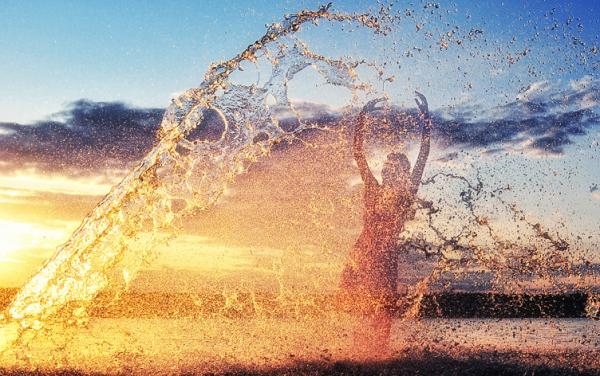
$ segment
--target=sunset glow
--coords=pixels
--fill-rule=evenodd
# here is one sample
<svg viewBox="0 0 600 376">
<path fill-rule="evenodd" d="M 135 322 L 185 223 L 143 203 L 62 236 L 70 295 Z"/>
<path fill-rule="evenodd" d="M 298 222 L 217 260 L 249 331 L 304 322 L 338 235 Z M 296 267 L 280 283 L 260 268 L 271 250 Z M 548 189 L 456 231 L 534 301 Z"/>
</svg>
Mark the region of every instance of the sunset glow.
<svg viewBox="0 0 600 376">
<path fill-rule="evenodd" d="M 592 1 L 406 2 L 363 0 L 351 2 L 273 2 L 242 0 L 227 3 L 178 0 L 168 3 L 132 2 L 6 1 L 0 5 L 0 46 L 7 59 L 0 59 L 0 82 L 6 95 L 0 97 L 0 375 L 159 374 L 354 374 L 596 374 L 600 370 L 600 162 L 600 4 Z"/>
</svg>

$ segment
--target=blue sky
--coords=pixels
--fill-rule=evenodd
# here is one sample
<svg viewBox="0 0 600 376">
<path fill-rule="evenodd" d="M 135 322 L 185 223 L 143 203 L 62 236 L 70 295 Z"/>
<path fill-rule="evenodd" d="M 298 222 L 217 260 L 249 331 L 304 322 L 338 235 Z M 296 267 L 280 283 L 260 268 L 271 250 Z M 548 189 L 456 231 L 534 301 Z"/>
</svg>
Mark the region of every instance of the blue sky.
<svg viewBox="0 0 600 376">
<path fill-rule="evenodd" d="M 26 122 L 39 119 L 64 108 L 67 103 L 83 98 L 98 101 L 123 101 L 138 106 L 165 107 L 172 94 L 199 84 L 206 69 L 211 62 L 230 58 L 264 33 L 266 23 L 279 21 L 283 15 L 307 7 L 314 8 L 323 2 L 311 1 L 236 1 L 225 4 L 206 1 L 174 1 L 166 3 L 157 1 L 108 2 L 104 1 L 8 1 L 0 5 L 1 24 L 0 45 L 3 57 L 0 61 L 0 81 L 3 94 L 0 98 L 0 121 Z M 598 23 L 593 15 L 598 13 L 600 6 L 596 1 L 576 2 L 565 5 L 558 1 L 522 1 L 488 2 L 483 5 L 467 1 L 441 2 L 442 9 L 449 11 L 444 22 L 430 20 L 442 27 L 449 21 L 461 26 L 482 25 L 488 39 L 504 43 L 513 35 L 519 37 L 532 34 L 534 24 L 544 22 L 543 14 L 554 7 L 558 8 L 556 16 L 565 20 L 567 15 L 581 18 L 585 27 L 581 36 L 591 44 L 598 34 Z M 390 38 L 374 41 L 366 36 L 352 40 L 344 39 L 335 30 L 330 34 L 319 33 L 310 40 L 317 46 L 338 38 L 334 45 L 341 53 L 349 53 L 360 47 L 372 46 L 376 53 L 393 54 L 384 44 L 391 42 Z M 426 58 L 419 67 L 404 66 L 403 71 L 419 79 L 435 76 L 436 67 Z M 361 11 L 377 5 L 370 1 L 334 1 L 335 9 L 346 11 Z M 510 85 L 507 79 L 489 83 L 497 89 L 505 85 L 510 93 L 521 83 Z M 401 27 L 412 30 L 415 25 L 408 21 Z M 440 78 L 444 79 L 456 67 L 450 67 Z M 415 40 L 400 40 L 400 44 L 411 45 Z M 474 81 L 486 79 L 483 73 L 474 77 Z M 513 75 L 522 76 L 527 74 L 514 69 Z M 476 82 L 475 89 L 490 86 Z M 547 60 L 548 66 L 540 69 L 551 69 L 552 64 Z M 537 41 L 528 45 L 535 50 Z"/>
<path fill-rule="evenodd" d="M 230 58 L 265 32 L 265 24 L 280 20 L 283 14 L 302 8 L 301 4 L 282 3 L 273 6 L 271 1 L 247 2 L 238 1 L 227 4 L 218 2 L 176 1 L 167 3 L 156 1 L 105 2 L 101 1 L 3 1 L 0 7 L 2 26 L 0 45 L 3 57 L 0 61 L 0 78 L 3 94 L 0 100 L 0 120 L 5 121 L 19 121 L 32 120 L 59 110 L 67 103 L 80 98 L 109 101 L 122 100 L 141 106 L 166 106 L 171 94 L 199 84 L 209 64 L 214 61 Z"/>
</svg>

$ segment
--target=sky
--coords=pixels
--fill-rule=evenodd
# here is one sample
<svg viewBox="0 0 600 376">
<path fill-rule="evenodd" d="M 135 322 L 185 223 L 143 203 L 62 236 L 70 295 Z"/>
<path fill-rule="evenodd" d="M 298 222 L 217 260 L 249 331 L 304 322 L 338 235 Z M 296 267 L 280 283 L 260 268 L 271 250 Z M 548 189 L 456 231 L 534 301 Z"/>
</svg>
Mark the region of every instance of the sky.
<svg viewBox="0 0 600 376">
<path fill-rule="evenodd" d="M 204 1 L 143 2 L 3 1 L 0 5 L 1 28 L 0 95 L 0 237 L 0 286 L 20 286 L 77 227 L 82 219 L 152 146 L 162 114 L 170 99 L 188 88 L 199 86 L 210 63 L 229 59 L 263 34 L 267 23 L 279 22 L 284 14 L 321 5 L 316 1 L 237 1 L 226 4 Z M 441 3 L 417 2 L 409 7 L 401 3 L 393 5 L 402 17 L 391 35 L 374 37 L 372 32 L 358 30 L 350 34 L 333 25 L 303 30 L 299 36 L 318 52 L 331 56 L 349 55 L 387 64 L 385 72 L 394 78 L 383 84 L 367 72 L 365 76 L 399 108 L 414 108 L 412 90 L 426 93 L 439 128 L 434 132 L 436 168 L 463 168 L 473 162 L 492 172 L 486 176 L 493 186 L 508 181 L 516 187 L 512 197 L 535 216 L 557 228 L 566 218 L 570 232 L 585 238 L 585 245 L 599 263 L 597 218 L 600 213 L 600 170 L 598 162 L 600 83 L 598 76 L 598 13 L 600 6 L 596 1 L 511 1 L 476 4 L 467 0 Z M 271 189 L 260 181 L 273 179 L 264 169 L 283 179 L 286 175 L 268 162 L 262 171 L 233 186 L 228 204 L 218 208 L 207 226 L 211 230 L 189 231 L 179 244 L 182 257 L 162 256 L 158 264 L 165 270 L 185 270 L 206 273 L 206 264 L 223 271 L 269 274 L 271 282 L 285 262 L 294 263 L 280 255 L 293 244 L 311 244 L 309 253 L 319 249 L 304 231 L 290 232 L 288 239 L 272 242 L 278 233 L 272 226 L 286 218 L 285 211 L 301 211 L 299 205 L 270 195 L 270 214 L 261 219 L 242 209 L 243 203 Z M 334 115 L 349 102 L 349 95 L 321 82 L 321 78 L 308 74 L 289 84 L 292 100 L 323 105 Z M 350 236 L 323 235 L 322 243 L 332 248 L 335 242 L 348 248 L 360 227 L 360 207 L 354 205 L 348 223 L 335 216 L 336 229 L 347 227 Z M 335 10 L 357 13 L 380 7 L 372 1 L 340 1 L 333 4 Z M 248 217 L 263 224 L 259 233 L 270 241 L 255 243 Z M 321 268 L 322 273 L 334 274 L 335 268 L 323 266 L 327 262 L 314 257 L 307 267 Z M 381 165 L 382 151 L 374 151 L 372 161 L 374 169 Z M 350 164 L 344 182 L 356 173 Z M 325 178 L 313 179 L 319 183 L 335 184 Z M 310 203 L 314 198 L 309 195 L 299 202 Z M 356 189 L 340 197 L 355 197 Z M 289 158 L 276 163 L 291 166 Z"/>
<path fill-rule="evenodd" d="M 224 5 L 212 2 L 173 1 L 167 6 L 159 2 L 120 2 L 34 1 L 23 2 L 7 0 L 2 3 L 0 14 L 3 26 L 0 42 L 4 58 L 0 62 L 0 79 L 4 93 L 0 99 L 0 115 L 3 122 L 29 122 L 42 119 L 63 109 L 69 103 L 83 98 L 98 101 L 121 101 L 141 107 L 165 107 L 171 95 L 199 84 L 208 65 L 213 62 L 228 59 L 263 33 L 265 24 L 279 21 L 283 15 L 307 7 L 314 8 L 322 3 L 309 1 L 300 2 L 238 1 Z M 585 28 L 580 37 L 590 39 L 597 35 L 598 23 L 592 16 L 600 5 L 593 1 L 563 3 L 558 1 L 508 2 L 473 5 L 470 1 L 440 3 L 454 13 L 448 18 L 459 21 L 469 19 L 475 24 L 484 19 L 486 35 L 499 40 L 511 38 L 505 29 L 514 29 L 515 36 L 531 34 L 532 25 L 520 20 L 519 16 L 533 20 L 556 6 L 561 20 L 565 14 L 585 19 Z M 352 12 L 375 7 L 375 3 L 367 1 L 347 2 L 334 2 L 335 9 Z M 431 64 L 423 64 L 418 69 L 428 76 L 434 68 Z M 349 47 L 340 40 L 339 47 Z M 359 43 L 371 43 L 366 38 Z M 401 41 L 408 45 L 412 41 Z"/>
<path fill-rule="evenodd" d="M 3 121 L 27 121 L 38 120 L 63 109 L 66 104 L 84 98 L 96 101 L 122 101 L 142 107 L 165 107 L 172 94 L 198 85 L 210 63 L 230 58 L 265 32 L 265 24 L 279 21 L 283 15 L 320 2 L 274 2 L 267 1 L 249 2 L 239 1 L 223 4 L 212 2 L 175 1 L 170 3 L 133 1 L 128 3 L 94 1 L 83 3 L 76 1 L 32 2 L 5 1 L 0 8 L 3 30 L 0 43 L 5 58 L 0 64 L 0 81 L 5 92 L 0 101 L 0 112 Z M 341 6 L 351 10 L 355 7 Z"/>
</svg>

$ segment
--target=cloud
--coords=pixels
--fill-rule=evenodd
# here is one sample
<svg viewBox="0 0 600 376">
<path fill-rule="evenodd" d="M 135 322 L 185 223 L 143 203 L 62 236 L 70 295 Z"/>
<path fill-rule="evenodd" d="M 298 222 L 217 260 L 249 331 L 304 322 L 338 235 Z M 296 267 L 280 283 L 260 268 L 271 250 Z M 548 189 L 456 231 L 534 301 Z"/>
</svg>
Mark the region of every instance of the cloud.
<svg viewBox="0 0 600 376">
<path fill-rule="evenodd" d="M 94 102 L 86 100 L 79 100 L 69 105 L 65 111 L 53 115 L 50 120 L 39 121 L 32 124 L 0 123 L 0 171 L 35 170 L 46 172 L 58 172 L 70 175 L 87 175 L 109 170 L 127 169 L 131 164 L 141 159 L 152 147 L 165 109 L 155 108 L 134 108 L 120 102 Z M 303 120 L 327 123 L 335 121 L 340 115 L 325 105 L 306 103 L 294 103 L 295 114 L 286 109 L 274 108 L 275 116 L 280 118 L 283 129 L 292 130 L 299 124 L 293 116 L 299 115 Z M 191 132 L 188 138 L 197 138 L 218 139 L 214 133 L 219 130 L 210 129 L 211 119 L 210 113 L 204 129 Z"/>
<path fill-rule="evenodd" d="M 515 109 L 515 113 L 500 119 L 477 121 L 461 117 L 456 117 L 450 120 L 440 119 L 436 123 L 437 134 L 446 146 L 457 146 L 491 148 L 495 151 L 504 151 L 509 146 L 513 148 L 520 144 L 525 151 L 542 151 L 551 154 L 562 154 L 565 146 L 572 143 L 572 137 L 585 135 L 587 129 L 600 124 L 600 118 L 590 110 L 577 110 L 559 114 L 545 114 L 542 109 L 529 116 L 518 117 Z M 530 102 L 524 106 L 533 106 Z M 539 104 L 539 110 L 543 104 Z"/>
<path fill-rule="evenodd" d="M 570 80 L 569 83 L 570 88 L 575 91 L 580 91 L 588 89 L 590 85 L 591 85 L 595 82 L 594 81 L 593 77 L 589 75 L 584 76 L 578 80 Z"/>
<path fill-rule="evenodd" d="M 433 136 L 439 147 L 448 148 L 449 157 L 458 149 L 485 149 L 488 154 L 503 152 L 522 152 L 537 156 L 559 156 L 563 154 L 566 146 L 572 144 L 575 137 L 587 134 L 591 129 L 600 125 L 600 117 L 597 112 L 600 102 L 600 80 L 585 76 L 578 80 L 572 80 L 568 84 L 552 83 L 545 81 L 535 82 L 520 91 L 512 102 L 492 107 L 466 103 L 450 108 L 443 108 L 432 113 L 434 123 Z M 374 138 L 382 140 L 386 143 L 406 141 L 406 137 L 418 139 L 419 130 L 416 110 L 393 107 L 390 112 L 374 111 L 371 116 L 377 130 Z M 309 104 L 304 104 L 303 111 L 315 115 L 310 121 L 329 122 L 339 120 L 342 115 L 340 111 L 335 112 L 330 110 L 325 117 L 326 108 L 320 107 L 311 112 L 306 109 Z M 356 115 L 357 109 L 350 110 Z"/>
<path fill-rule="evenodd" d="M 585 135 L 589 129 L 600 125 L 600 118 L 595 110 L 600 102 L 600 81 L 585 77 L 578 81 L 571 81 L 569 86 L 551 85 L 546 81 L 531 84 L 518 95 L 515 101 L 489 109 L 477 108 L 458 108 L 442 115 L 437 128 L 441 139 L 449 146 L 454 145 L 469 147 L 480 147 L 489 148 L 496 145 L 497 151 L 518 148 L 524 151 L 541 152 L 552 154 L 562 154 L 565 147 L 573 142 L 573 137 Z"/>
<path fill-rule="evenodd" d="M 127 168 L 142 157 L 152 146 L 164 110 L 157 108 L 133 108 L 119 102 L 94 102 L 81 100 L 71 104 L 66 110 L 51 119 L 30 124 L 0 123 L 0 170 L 14 170 L 32 167 L 47 172 L 59 172 L 84 175 L 102 170 Z M 432 114 L 435 125 L 433 135 L 438 147 L 447 148 L 450 154 L 459 149 L 484 149 L 487 153 L 510 152 L 526 152 L 532 155 L 561 155 L 575 137 L 585 135 L 592 128 L 600 125 L 600 117 L 596 111 L 600 103 L 600 80 L 585 76 L 566 85 L 552 84 L 547 81 L 535 82 L 522 90 L 512 102 L 490 108 L 474 104 L 466 104 L 436 111 Z M 418 136 L 417 111 L 393 107 L 391 111 L 384 113 L 380 111 L 372 114 L 375 120 L 385 120 L 386 126 L 382 126 L 375 138 L 390 143 L 405 142 L 407 137 Z M 357 109 L 334 110 L 321 104 L 305 103 L 293 103 L 294 107 L 303 120 L 333 127 L 347 125 L 348 114 L 357 115 Z M 274 109 L 283 129 L 292 130 L 298 125 L 291 111 Z M 315 131 L 309 131 L 304 134 L 308 137 Z"/>
<path fill-rule="evenodd" d="M 15 197 L 25 192 L 35 192 L 60 193 L 70 195 L 81 195 L 104 196 L 119 179 L 110 179 L 98 176 L 81 178 L 73 178 L 61 176 L 48 176 L 24 170 L 21 170 L 15 173 L 5 176 L 0 176 L 0 197 L 6 195 Z"/>
<path fill-rule="evenodd" d="M 123 168 L 129 163 L 140 159 L 151 147 L 163 113 L 163 109 L 147 109 L 131 108 L 122 103 L 116 102 L 109 103 L 81 100 L 71 104 L 66 111 L 55 115 L 52 119 L 25 125 L 13 123 L 0 123 L 0 160 L 4 161 L 0 169 L 5 170 L 13 170 L 31 167 L 47 172 L 63 171 L 81 173 L 113 168 Z M 64 120 L 54 120 L 60 118 Z"/>
<path fill-rule="evenodd" d="M 517 96 L 517 100 L 525 102 L 531 101 L 542 96 L 546 92 L 550 89 L 550 85 L 549 85 L 548 81 L 538 81 L 540 82 L 535 82 L 531 84 L 526 88 L 522 90 Z"/>
<path fill-rule="evenodd" d="M 566 146 L 573 143 L 573 137 L 585 135 L 592 128 L 600 125 L 600 117 L 596 111 L 600 103 L 600 81 L 585 75 L 581 80 L 571 81 L 568 85 L 552 84 L 546 81 L 533 83 L 521 91 L 512 102 L 489 108 L 474 104 L 466 104 L 448 109 L 442 109 L 432 113 L 434 124 L 433 137 L 438 141 L 438 145 L 447 148 L 484 148 L 490 153 L 523 151 L 535 155 L 563 155 Z M 415 119 L 416 111 L 395 108 L 394 113 L 386 115 L 392 124 L 388 131 L 404 137 L 408 134 L 416 135 L 418 130 Z M 385 136 L 386 131 L 382 131 L 380 136 Z"/>
</svg>

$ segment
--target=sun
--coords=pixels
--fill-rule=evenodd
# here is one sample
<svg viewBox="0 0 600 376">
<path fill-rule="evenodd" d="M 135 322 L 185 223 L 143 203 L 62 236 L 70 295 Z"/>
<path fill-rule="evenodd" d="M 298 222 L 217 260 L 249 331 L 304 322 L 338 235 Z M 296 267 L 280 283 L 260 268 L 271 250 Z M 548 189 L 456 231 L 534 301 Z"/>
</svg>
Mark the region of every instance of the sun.
<svg viewBox="0 0 600 376">
<path fill-rule="evenodd" d="M 0 288 L 8 286 L 20 286 L 31 273 L 38 269 L 43 261 L 47 259 L 58 246 L 66 241 L 76 225 L 74 222 L 56 221 L 20 221 L 5 217 L 0 219 Z"/>
<path fill-rule="evenodd" d="M 35 235 L 35 226 L 28 223 L 0 220 L 0 262 L 5 262 L 14 261 L 12 256 L 19 250 L 31 246 L 34 241 Z"/>
</svg>

